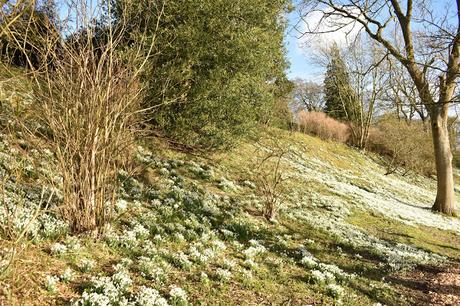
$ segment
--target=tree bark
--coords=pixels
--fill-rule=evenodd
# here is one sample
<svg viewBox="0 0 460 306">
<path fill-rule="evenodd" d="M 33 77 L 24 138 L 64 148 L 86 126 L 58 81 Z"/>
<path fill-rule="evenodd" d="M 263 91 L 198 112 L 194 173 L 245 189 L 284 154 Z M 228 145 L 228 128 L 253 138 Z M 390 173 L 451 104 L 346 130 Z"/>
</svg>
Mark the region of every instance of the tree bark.
<svg viewBox="0 0 460 306">
<path fill-rule="evenodd" d="M 455 205 L 454 182 L 453 177 L 452 154 L 450 144 L 449 134 L 447 120 L 449 117 L 439 113 L 431 118 L 432 124 L 432 129 L 434 148 L 435 159 L 437 178 L 437 193 L 435 202 L 432 208 L 435 211 L 441 212 L 450 215 L 455 215 Z"/>
</svg>

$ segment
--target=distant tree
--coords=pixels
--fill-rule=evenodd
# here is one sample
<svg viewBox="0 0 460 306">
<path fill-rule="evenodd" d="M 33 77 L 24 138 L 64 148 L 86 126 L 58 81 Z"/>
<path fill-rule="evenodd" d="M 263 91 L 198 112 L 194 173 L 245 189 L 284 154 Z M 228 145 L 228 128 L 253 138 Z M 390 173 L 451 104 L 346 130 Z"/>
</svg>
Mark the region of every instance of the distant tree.
<svg viewBox="0 0 460 306">
<path fill-rule="evenodd" d="M 348 69 L 343 59 L 337 44 L 333 44 L 329 50 L 328 54 L 329 58 L 326 74 L 324 81 L 325 111 L 330 117 L 340 120 L 357 123 L 359 119 L 359 104 L 357 100 L 357 96 L 351 85 Z"/>
<path fill-rule="evenodd" d="M 365 149 L 369 139 L 370 129 L 375 114 L 375 110 L 382 104 L 382 97 L 388 86 L 388 75 L 389 67 L 381 63 L 388 57 L 386 53 L 374 43 L 361 37 L 356 37 L 354 43 L 347 47 L 346 58 L 349 71 L 350 81 L 351 85 L 356 96 L 356 117 L 349 123 L 350 133 L 350 141 L 353 146 L 361 149 Z"/>
<path fill-rule="evenodd" d="M 302 79 L 294 79 L 294 85 L 293 98 L 295 103 L 295 107 L 301 110 L 305 109 L 306 110 L 312 112 L 317 112 L 324 111 L 324 94 L 322 85 L 311 81 L 307 81 Z"/>
</svg>

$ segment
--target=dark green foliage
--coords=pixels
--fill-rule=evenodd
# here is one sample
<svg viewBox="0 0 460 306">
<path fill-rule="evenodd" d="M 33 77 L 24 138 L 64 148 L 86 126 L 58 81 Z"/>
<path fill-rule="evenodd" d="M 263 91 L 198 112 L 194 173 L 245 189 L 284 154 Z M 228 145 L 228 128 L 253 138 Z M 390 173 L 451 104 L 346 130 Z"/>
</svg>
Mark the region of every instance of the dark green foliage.
<svg viewBox="0 0 460 306">
<path fill-rule="evenodd" d="M 338 46 L 335 43 L 330 50 L 330 58 L 324 82 L 325 102 L 325 111 L 329 116 L 339 120 L 352 122 L 353 123 L 359 123 L 360 117 L 360 105 L 357 96 L 350 83 L 350 80 L 346 65 L 341 56 Z"/>
<path fill-rule="evenodd" d="M 283 37 L 285 23 L 281 17 L 287 6 L 288 0 L 172 0 L 164 2 L 164 12 L 161 18 L 156 36 L 156 54 L 150 59 L 148 70 L 144 78 L 150 93 L 145 106 L 155 107 L 149 118 L 155 127 L 168 137 L 187 145 L 204 149 L 211 149 L 228 146 L 247 133 L 257 122 L 266 121 L 266 115 L 273 105 L 277 96 L 279 81 L 285 78 L 286 63 L 284 58 Z M 152 37 L 158 20 L 157 16 L 162 7 L 159 1 L 141 1 L 134 4 L 136 8 L 131 8 L 131 17 L 136 24 L 148 24 Z M 118 0 L 118 7 L 122 7 L 123 0 Z"/>
</svg>

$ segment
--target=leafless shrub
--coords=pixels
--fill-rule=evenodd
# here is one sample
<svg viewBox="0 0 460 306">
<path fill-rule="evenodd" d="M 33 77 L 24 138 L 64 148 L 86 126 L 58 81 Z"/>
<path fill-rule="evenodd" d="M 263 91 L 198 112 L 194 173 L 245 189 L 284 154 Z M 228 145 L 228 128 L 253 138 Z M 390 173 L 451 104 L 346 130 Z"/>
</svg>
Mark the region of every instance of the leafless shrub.
<svg viewBox="0 0 460 306">
<path fill-rule="evenodd" d="M 404 175 L 410 172 L 418 173 L 429 176 L 435 174 L 434 155 L 431 136 L 422 123 L 414 121 L 408 123 L 404 120 L 400 120 L 390 117 L 385 117 L 380 120 L 375 128 L 371 130 L 369 142 L 369 150 L 378 153 L 387 157 L 386 165 L 387 175 L 393 173 L 400 171 Z"/>
<path fill-rule="evenodd" d="M 298 115 L 298 119 L 300 131 L 309 134 L 316 136 L 324 140 L 331 140 L 336 141 L 342 143 L 346 143 L 349 138 L 349 128 L 347 125 L 327 116 L 325 113 L 319 112 L 309 112 L 301 111 Z"/>
<path fill-rule="evenodd" d="M 264 205 L 263 212 L 264 217 L 269 221 L 273 221 L 276 220 L 276 212 L 283 199 L 283 195 L 285 194 L 285 182 L 287 179 L 286 175 L 283 170 L 281 163 L 283 158 L 289 153 L 289 149 L 275 141 L 271 141 L 270 147 L 262 147 L 263 153 L 261 159 L 259 160 L 254 179 L 255 183 L 256 181 L 257 190 L 263 200 Z"/>
<path fill-rule="evenodd" d="M 121 50 L 120 46 L 125 36 L 126 21 L 122 16 L 116 26 L 109 22 L 101 27 L 93 22 L 103 4 L 87 13 L 86 1 L 77 2 L 73 1 L 68 5 L 69 15 L 77 19 L 72 25 L 76 28 L 70 36 L 65 39 L 55 31 L 48 31 L 39 38 L 42 44 L 46 41 L 46 48 L 42 48 L 40 56 L 46 60 L 38 69 L 31 65 L 29 73 L 34 81 L 34 101 L 18 119 L 30 141 L 37 148 L 49 148 L 56 155 L 59 172 L 62 176 L 62 189 L 64 197 L 64 204 L 61 209 L 61 213 L 69 222 L 70 227 L 73 232 L 93 231 L 95 235 L 104 231 L 104 225 L 112 219 L 113 204 L 116 200 L 116 186 L 117 169 L 132 147 L 142 119 L 139 115 L 146 110 L 141 108 L 144 89 L 139 80 L 139 75 L 153 51 L 154 39 L 137 37 L 136 42 L 130 50 Z M 161 6 L 157 13 L 162 14 Z"/>
</svg>

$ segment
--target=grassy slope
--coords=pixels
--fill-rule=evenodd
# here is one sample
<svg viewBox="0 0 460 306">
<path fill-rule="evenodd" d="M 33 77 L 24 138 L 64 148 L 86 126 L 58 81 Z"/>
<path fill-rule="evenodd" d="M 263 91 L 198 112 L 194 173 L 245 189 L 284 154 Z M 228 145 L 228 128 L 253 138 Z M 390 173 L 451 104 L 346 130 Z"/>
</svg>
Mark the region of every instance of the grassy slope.
<svg viewBox="0 0 460 306">
<path fill-rule="evenodd" d="M 64 304 L 79 297 L 83 290 L 92 288 L 88 281 L 93 276 L 114 274 L 114 265 L 127 258 L 132 260 L 126 271 L 134 284 L 124 295 L 130 298 L 142 284 L 155 288 L 166 298 L 172 285 L 178 285 L 186 291 L 192 304 L 215 305 L 250 305 L 271 304 L 302 305 L 313 303 L 333 304 L 337 302 L 323 284 L 313 283 L 311 271 L 318 268 L 306 268 L 300 261 L 307 254 L 312 254 L 317 262 L 333 265 L 341 269 L 344 275 L 356 274 L 341 281 L 336 274 L 336 281 L 346 291 L 340 299 L 345 305 L 371 305 L 376 302 L 391 305 L 417 304 L 412 297 L 400 295 L 405 291 L 402 285 L 386 283 L 383 279 L 393 274 L 395 268 L 420 263 L 435 263 L 436 258 L 425 261 L 397 254 L 391 264 L 386 260 L 397 242 L 459 260 L 460 236 L 454 229 L 459 220 L 433 214 L 426 209 L 433 200 L 434 181 L 423 178 L 385 177 L 383 169 L 368 156 L 340 144 L 326 142 L 305 135 L 276 130 L 266 130 L 257 144 L 250 142 L 244 143 L 234 150 L 203 159 L 165 149 L 158 151 L 158 144 L 144 144 L 155 148 L 156 154 L 143 153 L 145 172 L 124 188 L 123 196 L 128 203 L 128 208 L 114 226 L 114 240 L 95 242 L 87 237 L 77 237 L 81 246 L 77 250 L 58 255 L 50 253 L 50 249 L 56 241 L 70 246 L 69 237 L 35 240 L 21 245 L 11 267 L 0 278 L 0 300 L 8 305 L 25 304 L 29 305 Z M 286 177 L 277 223 L 269 223 L 262 218 L 260 213 L 263 203 L 258 189 L 253 189 L 246 181 L 257 182 L 256 166 L 273 147 L 291 148 L 281 166 Z M 168 276 L 163 282 L 153 281 L 140 274 L 140 256 L 155 258 L 155 264 L 162 267 Z M 70 283 L 58 283 L 59 293 L 52 293 L 43 288 L 46 275 L 61 275 L 67 266 L 77 273 Z M 225 248 L 215 250 L 216 256 L 203 263 L 195 262 L 190 254 L 190 246 L 212 249 L 215 241 L 222 242 Z M 251 240 L 257 240 L 267 251 L 252 258 L 258 267 L 247 268 L 245 251 L 251 247 Z M 148 230 L 149 234 L 121 243 L 138 223 Z M 92 258 L 97 264 L 91 271 L 83 272 L 78 266 L 83 258 Z M 182 264 L 173 256 L 181 251 L 188 256 L 192 265 Z M 230 270 L 232 276 L 226 281 L 219 280 L 218 269 Z M 361 239 L 360 233 L 376 239 L 367 243 L 356 242 Z M 210 277 L 208 282 L 201 280 L 202 271 Z M 3 247 L 9 247 L 9 242 L 3 241 Z M 225 260 L 234 262 L 233 268 Z M 262 167 L 273 167 L 269 162 Z M 161 205 L 153 204 L 156 198 Z M 159 234 L 163 240 L 154 239 Z"/>
</svg>

